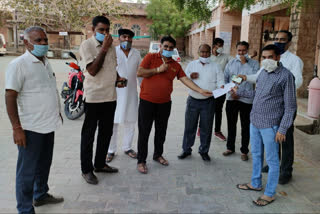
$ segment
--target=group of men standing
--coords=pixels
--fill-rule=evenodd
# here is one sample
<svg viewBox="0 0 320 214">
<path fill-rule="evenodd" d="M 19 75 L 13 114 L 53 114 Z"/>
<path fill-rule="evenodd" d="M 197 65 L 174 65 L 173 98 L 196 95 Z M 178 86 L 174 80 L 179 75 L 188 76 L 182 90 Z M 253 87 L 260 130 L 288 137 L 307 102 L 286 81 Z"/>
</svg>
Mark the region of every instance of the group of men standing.
<svg viewBox="0 0 320 214">
<path fill-rule="evenodd" d="M 137 159 L 137 170 L 145 174 L 149 171 L 146 162 L 148 151 L 148 139 L 154 122 L 155 130 L 153 160 L 165 166 L 170 164 L 162 155 L 171 108 L 171 94 L 173 90 L 173 80 L 177 78 L 190 89 L 185 114 L 185 127 L 181 153 L 178 158 L 183 159 L 191 155 L 199 123 L 200 146 L 199 153 L 204 161 L 210 161 L 209 151 L 213 128 L 213 121 L 215 116 L 215 136 L 227 142 L 227 150 L 222 154 L 228 156 L 235 152 L 237 120 L 240 113 L 241 127 L 241 160 L 248 160 L 249 140 L 252 144 L 253 172 L 251 183 L 238 185 L 240 189 L 261 191 L 261 175 L 263 156 L 263 144 L 266 151 L 269 174 L 266 193 L 254 203 L 261 206 L 266 205 L 274 200 L 275 189 L 279 176 L 279 162 L 278 147 L 273 143 L 286 141 L 283 145 L 281 168 L 283 183 L 288 182 L 292 176 L 293 152 L 293 122 L 296 109 L 294 79 L 298 88 L 302 82 L 302 62 L 298 57 L 287 51 L 292 37 L 289 32 L 284 31 L 277 34 L 278 43 L 264 48 L 262 56 L 266 60 L 259 71 L 259 62 L 248 57 L 249 43 L 242 41 L 237 44 L 237 57 L 233 58 L 223 53 L 223 40 L 218 38 L 214 40 L 212 48 L 206 44 L 199 45 L 199 59 L 191 62 L 184 73 L 179 63 L 172 59 L 176 42 L 172 37 L 166 36 L 161 39 L 160 53 L 149 53 L 141 61 L 140 52 L 132 47 L 133 32 L 127 28 L 118 30 L 120 45 L 116 47 L 112 46 L 113 40 L 110 32 L 110 22 L 105 16 L 96 16 L 92 22 L 93 36 L 82 43 L 80 47 L 81 60 L 85 69 L 84 94 L 85 117 L 81 132 L 81 173 L 87 183 L 97 184 L 98 180 L 94 173 L 115 173 L 119 170 L 106 164 L 112 161 L 116 153 L 119 129 L 123 128 L 122 142 L 124 154 Z M 16 191 L 19 213 L 34 213 L 34 206 L 40 206 L 49 203 L 61 203 L 63 198 L 49 194 L 48 179 L 52 158 L 54 139 L 54 132 L 63 122 L 60 110 L 59 94 L 57 92 L 55 75 L 45 55 L 48 50 L 48 41 L 45 31 L 39 27 L 29 27 L 24 34 L 24 42 L 27 49 L 25 54 L 10 63 L 6 73 L 6 102 L 8 114 L 12 125 L 14 142 L 18 145 L 19 154 L 17 166 Z M 226 95 L 215 99 L 212 95 L 213 90 L 224 87 L 225 83 L 232 82 L 234 76 L 241 77 L 243 82 Z M 228 128 L 227 139 L 221 131 L 222 110 L 225 99 Z M 132 148 L 135 125 L 138 120 L 138 149 L 137 154 Z M 98 127 L 96 151 L 93 164 L 93 146 L 95 133 Z M 136 89 L 140 83 L 140 100 Z M 291 66 L 298 61 L 296 68 Z M 255 91 L 253 84 L 257 82 Z M 266 118 L 260 118 L 262 113 Z"/>
</svg>

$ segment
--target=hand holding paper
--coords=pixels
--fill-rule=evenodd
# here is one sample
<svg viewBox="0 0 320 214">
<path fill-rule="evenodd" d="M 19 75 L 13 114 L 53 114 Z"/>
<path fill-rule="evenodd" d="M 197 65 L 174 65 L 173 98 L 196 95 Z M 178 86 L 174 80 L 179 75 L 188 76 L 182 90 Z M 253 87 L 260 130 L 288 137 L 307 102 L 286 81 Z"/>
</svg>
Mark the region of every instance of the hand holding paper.
<svg viewBox="0 0 320 214">
<path fill-rule="evenodd" d="M 217 98 L 229 92 L 235 85 L 232 81 L 231 83 L 226 84 L 225 83 L 224 88 L 220 88 L 213 91 L 212 91 L 214 98 Z"/>
</svg>

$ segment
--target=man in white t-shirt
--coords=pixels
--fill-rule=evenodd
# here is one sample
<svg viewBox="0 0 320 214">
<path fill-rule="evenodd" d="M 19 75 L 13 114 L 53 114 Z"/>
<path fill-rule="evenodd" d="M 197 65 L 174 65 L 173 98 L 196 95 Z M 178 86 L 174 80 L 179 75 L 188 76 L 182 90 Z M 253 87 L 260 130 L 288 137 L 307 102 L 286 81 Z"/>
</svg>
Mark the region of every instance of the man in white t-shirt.
<svg viewBox="0 0 320 214">
<path fill-rule="evenodd" d="M 132 148 L 132 144 L 135 130 L 135 126 L 137 121 L 138 115 L 138 103 L 137 80 L 137 73 L 141 59 L 140 52 L 136 49 L 131 47 L 132 45 L 132 40 L 134 36 L 134 32 L 128 29 L 120 29 L 118 30 L 120 45 L 116 47 L 117 63 L 117 70 L 119 75 L 127 79 L 127 86 L 123 88 L 117 88 L 117 105 L 115 113 L 114 123 L 113 130 L 113 134 L 110 143 L 107 158 L 107 162 L 111 162 L 114 156 L 117 149 L 118 137 L 119 126 L 122 125 L 123 130 L 122 139 L 122 147 L 125 154 L 132 158 L 136 158 L 137 156 L 136 152 Z"/>
<path fill-rule="evenodd" d="M 62 123 L 62 118 L 60 112 L 60 104 L 55 75 L 46 56 L 48 49 L 48 39 L 44 30 L 40 27 L 28 27 L 24 33 L 24 43 L 27 50 L 23 55 L 10 62 L 6 71 L 5 91 L 6 105 L 8 115 L 12 125 L 14 142 L 18 147 L 18 157 L 16 175 L 16 190 L 17 208 L 19 213 L 34 213 L 34 206 L 39 206 L 49 204 L 59 203 L 63 201 L 63 197 L 55 197 L 48 193 L 48 180 L 52 159 L 54 143 L 54 132 Z"/>
<path fill-rule="evenodd" d="M 185 125 L 182 149 L 184 150 L 178 157 L 179 159 L 183 159 L 190 155 L 191 155 L 192 149 L 191 149 L 194 144 L 198 122 L 200 119 L 200 146 L 198 151 L 204 161 L 211 161 L 209 154 L 208 156 L 212 134 L 212 130 L 214 115 L 215 101 L 214 97 L 207 97 L 197 92 L 190 89 L 189 92 L 189 96 L 187 100 L 187 104 L 185 116 Z M 212 91 L 223 86 L 224 84 L 224 76 L 220 66 L 216 63 L 212 62 L 210 58 L 211 50 L 210 46 L 206 44 L 202 44 L 199 48 L 199 59 L 191 62 L 188 65 L 185 72 L 188 77 L 198 86 L 209 91 Z"/>
</svg>

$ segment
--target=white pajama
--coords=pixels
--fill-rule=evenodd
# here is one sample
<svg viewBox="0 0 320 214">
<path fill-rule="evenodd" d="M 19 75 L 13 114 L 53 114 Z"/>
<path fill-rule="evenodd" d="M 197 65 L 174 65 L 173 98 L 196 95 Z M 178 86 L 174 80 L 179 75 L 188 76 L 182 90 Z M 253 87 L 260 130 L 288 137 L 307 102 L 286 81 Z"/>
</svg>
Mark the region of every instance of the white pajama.
<svg viewBox="0 0 320 214">
<path fill-rule="evenodd" d="M 110 143 L 108 153 L 115 153 L 117 149 L 117 143 L 119 139 L 118 137 L 121 127 L 122 129 L 122 148 L 124 152 L 128 151 L 128 150 L 132 149 L 132 145 L 135 129 L 135 122 L 124 122 L 126 123 L 118 124 L 114 124 L 113 130 L 113 134 Z"/>
</svg>

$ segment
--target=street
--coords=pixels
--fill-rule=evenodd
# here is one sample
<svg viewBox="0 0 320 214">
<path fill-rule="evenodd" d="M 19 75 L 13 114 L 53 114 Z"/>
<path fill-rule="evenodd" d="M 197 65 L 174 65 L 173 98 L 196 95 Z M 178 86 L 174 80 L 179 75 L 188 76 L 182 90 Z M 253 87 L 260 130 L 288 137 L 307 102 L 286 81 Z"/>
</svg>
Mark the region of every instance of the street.
<svg viewBox="0 0 320 214">
<path fill-rule="evenodd" d="M 236 153 L 228 157 L 224 157 L 222 153 L 225 149 L 225 142 L 219 140 L 213 136 L 209 154 L 213 160 L 206 164 L 198 154 L 199 136 L 196 140 L 191 158 L 183 160 L 178 160 L 177 156 L 181 151 L 184 126 L 184 117 L 187 94 L 187 88 L 179 81 L 175 80 L 172 98 L 172 108 L 167 133 L 164 156 L 170 163 L 169 167 L 162 166 L 152 160 L 153 144 L 153 130 L 150 136 L 149 143 L 149 153 L 147 161 L 150 172 L 146 175 L 140 174 L 136 169 L 136 160 L 131 159 L 122 152 L 120 145 L 114 160 L 110 165 L 119 168 L 119 174 L 97 174 L 99 185 L 88 185 L 81 176 L 80 163 L 80 133 L 84 117 L 73 121 L 69 120 L 64 115 L 64 124 L 56 133 L 54 154 L 49 181 L 50 193 L 63 196 L 65 200 L 62 204 L 43 206 L 35 209 L 37 213 L 184 213 L 320 213 L 320 166 L 299 155 L 295 157 L 293 180 L 288 185 L 278 185 L 275 202 L 265 207 L 257 207 L 252 202 L 264 192 L 241 191 L 236 188 L 236 184 L 250 182 L 252 165 L 251 154 L 248 162 L 240 160 L 240 120 L 238 124 L 238 129 Z M 6 56 L 0 58 L 0 158 L 0 213 L 16 213 L 15 184 L 15 175 L 17 155 L 17 149 L 12 140 L 12 129 L 5 109 L 4 96 L 4 83 L 6 65 L 16 57 Z M 57 86 L 60 92 L 63 81 L 67 80 L 69 69 L 65 62 L 70 60 L 50 60 L 57 79 Z M 301 131 L 295 130 L 295 136 L 296 144 L 303 143 Z M 227 124 L 224 112 L 222 132 L 227 135 Z M 133 145 L 136 151 L 137 133 L 137 128 Z M 266 184 L 267 174 L 263 174 L 263 184 Z"/>
</svg>

